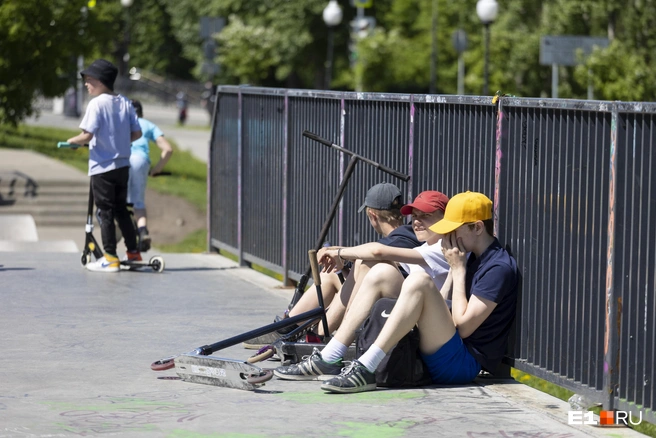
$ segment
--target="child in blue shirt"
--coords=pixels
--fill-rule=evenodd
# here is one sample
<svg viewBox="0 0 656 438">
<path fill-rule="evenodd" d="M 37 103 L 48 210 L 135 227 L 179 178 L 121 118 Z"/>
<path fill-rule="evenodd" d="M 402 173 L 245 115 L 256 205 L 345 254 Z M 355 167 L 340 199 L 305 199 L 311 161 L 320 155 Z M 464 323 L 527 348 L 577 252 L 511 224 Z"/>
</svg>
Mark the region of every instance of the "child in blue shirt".
<svg viewBox="0 0 656 438">
<path fill-rule="evenodd" d="M 127 197 L 131 146 L 131 142 L 141 137 L 142 133 L 134 110 L 129 100 L 113 91 L 114 85 L 118 70 L 111 62 L 100 58 L 80 73 L 89 93 L 92 97 L 80 126 L 83 132 L 67 140 L 70 144 L 89 144 L 89 173 L 91 180 L 91 187 L 98 213 L 104 252 L 104 256 L 86 266 L 88 270 L 99 272 L 119 272 L 120 264 L 116 249 L 116 233 L 114 222 L 116 220 L 123 235 L 128 252 L 127 259 L 131 261 L 140 261 L 141 257 L 136 244 L 136 235 L 127 206 Z"/>
</svg>

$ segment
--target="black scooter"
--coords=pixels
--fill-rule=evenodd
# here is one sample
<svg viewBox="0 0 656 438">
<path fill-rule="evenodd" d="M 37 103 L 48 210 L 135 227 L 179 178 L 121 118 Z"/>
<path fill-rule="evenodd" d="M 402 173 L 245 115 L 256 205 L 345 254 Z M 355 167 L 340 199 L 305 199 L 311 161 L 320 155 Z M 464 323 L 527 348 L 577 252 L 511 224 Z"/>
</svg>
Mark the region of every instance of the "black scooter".
<svg viewBox="0 0 656 438">
<path fill-rule="evenodd" d="M 85 242 L 80 261 L 82 266 L 84 267 L 91 262 L 91 255 L 97 260 L 104 256 L 104 255 L 93 234 L 94 225 L 93 220 L 94 199 L 90 183 L 86 225 L 85 226 Z M 122 260 L 120 263 L 122 270 L 134 270 L 149 267 L 160 274 L 165 268 L 164 259 L 160 256 L 153 256 L 147 261 L 132 261 Z M 78 149 L 80 145 L 63 142 L 58 142 L 58 148 L 65 148 Z M 134 228 L 137 230 L 136 224 L 134 221 L 132 211 L 130 211 Z"/>
</svg>

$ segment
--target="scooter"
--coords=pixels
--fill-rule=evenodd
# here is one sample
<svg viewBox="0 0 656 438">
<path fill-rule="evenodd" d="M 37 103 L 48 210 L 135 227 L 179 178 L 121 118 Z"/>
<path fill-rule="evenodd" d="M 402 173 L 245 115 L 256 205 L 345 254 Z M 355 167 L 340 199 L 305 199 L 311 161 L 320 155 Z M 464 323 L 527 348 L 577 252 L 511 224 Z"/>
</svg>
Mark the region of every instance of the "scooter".
<svg viewBox="0 0 656 438">
<path fill-rule="evenodd" d="M 104 256 L 93 234 L 94 225 L 93 222 L 93 216 L 94 200 L 90 182 L 89 189 L 89 194 L 87 216 L 85 228 L 85 242 L 80 261 L 83 268 L 91 261 L 91 255 L 97 260 Z M 147 261 L 132 261 L 122 260 L 120 263 L 122 270 L 134 270 L 149 267 L 160 274 L 165 268 L 164 259 L 160 256 L 153 256 Z M 80 145 L 63 142 L 58 142 L 58 148 L 65 148 L 78 149 Z M 133 226 L 137 229 L 133 219 Z"/>
</svg>

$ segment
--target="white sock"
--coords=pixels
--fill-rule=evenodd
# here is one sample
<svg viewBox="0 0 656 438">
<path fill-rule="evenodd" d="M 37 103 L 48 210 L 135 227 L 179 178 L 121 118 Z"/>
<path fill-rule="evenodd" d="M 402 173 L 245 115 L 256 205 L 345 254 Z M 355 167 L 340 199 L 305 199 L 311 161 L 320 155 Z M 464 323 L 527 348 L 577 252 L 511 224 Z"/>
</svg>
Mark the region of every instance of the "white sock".
<svg viewBox="0 0 656 438">
<path fill-rule="evenodd" d="M 375 372 L 378 366 L 386 356 L 386 353 L 376 345 L 374 344 L 357 360 L 371 372 Z"/>
<path fill-rule="evenodd" d="M 321 356 L 324 361 L 331 363 L 335 362 L 344 357 L 347 350 L 347 346 L 338 341 L 333 337 L 329 342 L 324 348 L 321 352 Z"/>
</svg>

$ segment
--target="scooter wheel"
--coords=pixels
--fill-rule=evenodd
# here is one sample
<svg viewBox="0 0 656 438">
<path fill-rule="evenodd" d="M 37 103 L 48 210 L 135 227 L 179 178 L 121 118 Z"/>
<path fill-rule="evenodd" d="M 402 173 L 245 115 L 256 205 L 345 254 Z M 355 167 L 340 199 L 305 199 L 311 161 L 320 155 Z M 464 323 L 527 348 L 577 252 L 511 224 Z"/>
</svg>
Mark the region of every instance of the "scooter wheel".
<svg viewBox="0 0 656 438">
<path fill-rule="evenodd" d="M 162 359 L 152 363 L 151 365 L 151 369 L 155 371 L 160 371 L 167 370 L 173 368 L 174 368 L 175 364 L 174 361 L 174 357 L 169 357 L 171 358 Z"/>
<path fill-rule="evenodd" d="M 80 258 L 81 265 L 82 267 L 86 267 L 87 264 L 90 263 L 91 259 L 91 254 L 87 252 L 83 252 L 81 255 L 81 260 Z"/>
<path fill-rule="evenodd" d="M 251 384 L 256 384 L 263 383 L 272 379 L 273 375 L 273 370 L 263 370 L 262 374 L 248 376 L 246 379 L 247 382 Z"/>
<path fill-rule="evenodd" d="M 268 346 L 261 348 L 258 352 L 247 359 L 248 364 L 249 363 L 255 363 L 268 359 L 273 356 L 275 352 L 272 346 Z"/>
<path fill-rule="evenodd" d="M 160 273 L 164 270 L 165 266 L 165 263 L 163 258 L 159 256 L 153 256 L 149 261 L 149 265 L 151 265 L 152 269 L 157 272 Z"/>
</svg>

